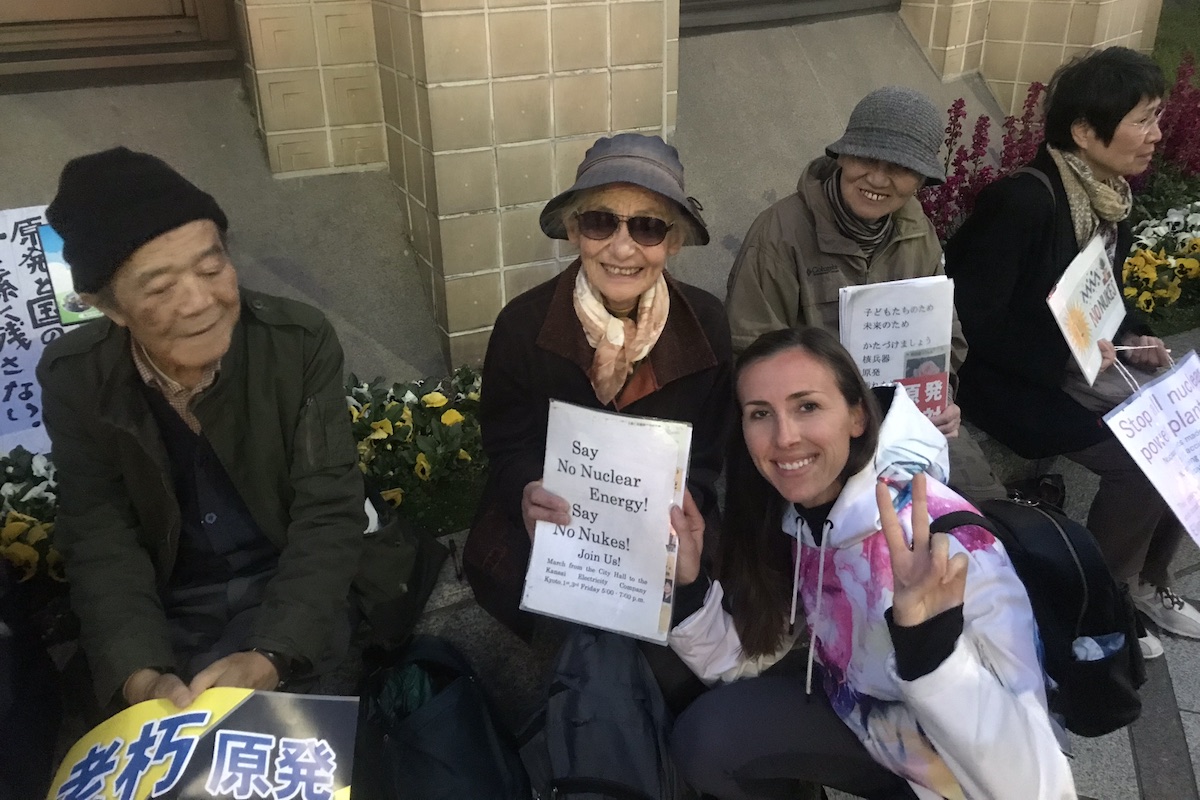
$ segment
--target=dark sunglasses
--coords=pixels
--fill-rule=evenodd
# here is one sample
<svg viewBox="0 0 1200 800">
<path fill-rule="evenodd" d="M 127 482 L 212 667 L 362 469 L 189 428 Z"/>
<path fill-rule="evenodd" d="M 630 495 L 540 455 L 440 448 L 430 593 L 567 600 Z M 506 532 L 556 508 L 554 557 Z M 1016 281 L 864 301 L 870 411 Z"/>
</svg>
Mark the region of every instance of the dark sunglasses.
<svg viewBox="0 0 1200 800">
<path fill-rule="evenodd" d="M 648 216 L 639 216 L 625 217 L 611 212 L 599 210 L 593 210 L 574 213 L 580 233 L 592 240 L 605 240 L 614 235 L 623 221 L 626 226 L 629 236 L 639 245 L 649 247 L 661 244 L 673 225 L 661 219 Z"/>
</svg>

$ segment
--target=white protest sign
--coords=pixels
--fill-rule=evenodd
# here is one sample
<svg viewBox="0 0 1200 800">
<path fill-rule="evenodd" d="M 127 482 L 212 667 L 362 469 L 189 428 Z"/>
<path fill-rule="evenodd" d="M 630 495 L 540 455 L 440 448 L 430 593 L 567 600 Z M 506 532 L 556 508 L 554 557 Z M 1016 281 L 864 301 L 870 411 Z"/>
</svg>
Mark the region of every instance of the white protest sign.
<svg viewBox="0 0 1200 800">
<path fill-rule="evenodd" d="M 0 211 L 0 453 L 6 453 L 19 446 L 36 453 L 49 451 L 50 443 L 42 422 L 40 389 L 34 372 L 46 345 L 63 334 L 64 328 L 100 316 L 100 312 L 83 304 L 72 287 L 69 268 L 62 257 L 62 239 L 45 223 L 45 205 Z"/>
<path fill-rule="evenodd" d="M 1124 301 L 1102 238 L 1098 234 L 1071 262 L 1048 297 L 1048 305 L 1089 385 L 1093 384 L 1100 370 L 1102 359 L 1098 344 L 1101 339 L 1112 340 L 1125 316 Z"/>
<path fill-rule="evenodd" d="M 840 288 L 839 293 L 839 339 L 859 366 L 860 373 L 871 386 L 900 383 L 925 416 L 936 417 L 944 411 L 949 401 L 949 381 L 953 318 L 953 281 L 942 275 Z"/>
<path fill-rule="evenodd" d="M 1200 359 L 1193 350 L 1170 370 L 1140 388 L 1130 399 L 1104 416 L 1105 421 L 1131 456 L 1157 489 L 1193 539 L 1200 543 Z"/>
<path fill-rule="evenodd" d="M 564 526 L 538 522 L 520 608 L 664 644 L 669 627 L 677 543 L 671 534 L 670 506 L 682 503 L 692 428 L 685 423 L 627 416 L 551 401 L 543 482 L 544 489 L 568 500 L 572 522 Z"/>
<path fill-rule="evenodd" d="M 0 211 L 0 452 L 6 453 L 19 445 L 33 452 L 47 452 L 50 446 L 41 418 L 40 388 L 36 381 L 35 370 L 45 345 L 63 333 L 38 228 L 45 225 L 44 206 Z"/>
</svg>

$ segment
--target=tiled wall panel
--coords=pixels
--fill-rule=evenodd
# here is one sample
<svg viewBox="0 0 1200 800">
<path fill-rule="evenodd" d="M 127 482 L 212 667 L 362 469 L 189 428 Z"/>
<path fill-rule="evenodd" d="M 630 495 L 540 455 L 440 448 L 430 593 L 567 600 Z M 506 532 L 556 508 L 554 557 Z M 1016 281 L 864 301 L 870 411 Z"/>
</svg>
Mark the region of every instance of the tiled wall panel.
<svg viewBox="0 0 1200 800">
<path fill-rule="evenodd" d="M 1153 46 L 1162 0 L 949 0 L 903 0 L 900 16 L 933 65 L 946 80 L 979 69 L 1005 112 L 1019 114 L 1031 82 L 1047 82 L 1056 68 L 1073 57 L 1095 47 L 1121 45 L 1149 52 Z"/>
</svg>

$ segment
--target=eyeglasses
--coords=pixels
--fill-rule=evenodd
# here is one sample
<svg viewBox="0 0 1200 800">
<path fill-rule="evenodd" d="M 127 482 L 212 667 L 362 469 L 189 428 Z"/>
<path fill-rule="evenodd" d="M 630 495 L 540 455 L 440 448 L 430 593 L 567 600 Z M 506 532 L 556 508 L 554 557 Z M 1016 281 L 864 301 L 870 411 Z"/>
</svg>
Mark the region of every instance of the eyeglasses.
<svg viewBox="0 0 1200 800">
<path fill-rule="evenodd" d="M 578 212 L 574 214 L 580 233 L 590 239 L 601 241 L 612 237 L 623 221 L 631 239 L 641 246 L 650 247 L 661 244 L 669 231 L 674 225 L 656 217 L 644 216 L 623 216 L 607 211 L 597 210 Z"/>
<path fill-rule="evenodd" d="M 1144 134 L 1148 133 L 1152 127 L 1159 125 L 1164 109 L 1164 105 L 1159 105 L 1153 112 L 1149 113 L 1141 119 L 1129 121 L 1131 125 L 1137 128 Z"/>
</svg>

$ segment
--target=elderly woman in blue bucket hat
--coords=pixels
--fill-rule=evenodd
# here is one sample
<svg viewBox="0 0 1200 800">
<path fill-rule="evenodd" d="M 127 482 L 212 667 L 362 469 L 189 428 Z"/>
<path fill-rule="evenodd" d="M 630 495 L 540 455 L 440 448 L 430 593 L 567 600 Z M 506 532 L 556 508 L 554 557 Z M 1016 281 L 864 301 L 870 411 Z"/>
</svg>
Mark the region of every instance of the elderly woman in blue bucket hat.
<svg viewBox="0 0 1200 800">
<path fill-rule="evenodd" d="M 539 223 L 547 236 L 572 242 L 580 255 L 563 273 L 513 299 L 498 315 L 485 358 L 481 415 L 483 442 L 490 464 L 490 479 L 464 551 L 467 574 L 480 605 L 523 637 L 531 636 L 533 619 L 518 608 L 536 520 L 568 524 L 567 504 L 541 487 L 549 400 L 556 399 L 599 409 L 690 422 L 694 428 L 688 488 L 701 514 L 716 519 L 716 482 L 732 417 L 730 338 L 721 302 L 709 293 L 674 279 L 667 271 L 667 260 L 684 246 L 708 244 L 709 236 L 697 202 L 685 194 L 683 168 L 676 150 L 658 137 L 627 133 L 597 140 L 579 165 L 575 183 L 544 206 Z"/>
</svg>

